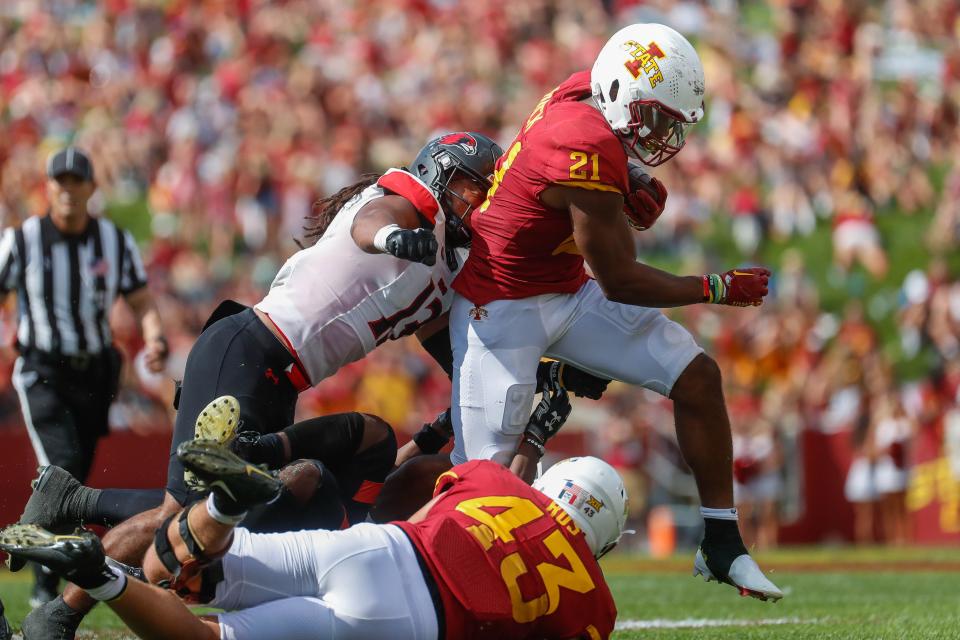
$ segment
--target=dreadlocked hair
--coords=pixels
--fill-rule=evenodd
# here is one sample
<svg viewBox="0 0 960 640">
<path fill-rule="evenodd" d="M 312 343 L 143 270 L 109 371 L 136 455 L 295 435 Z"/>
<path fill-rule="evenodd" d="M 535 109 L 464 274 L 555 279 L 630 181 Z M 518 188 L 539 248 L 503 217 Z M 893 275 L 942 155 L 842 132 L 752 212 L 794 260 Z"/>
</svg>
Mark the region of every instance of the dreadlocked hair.
<svg viewBox="0 0 960 640">
<path fill-rule="evenodd" d="M 306 219 L 310 221 L 305 226 L 304 239 L 311 239 L 315 242 L 323 235 L 333 220 L 345 204 L 369 186 L 373 184 L 380 178 L 381 174 L 367 173 L 362 175 L 358 181 L 341 189 L 332 195 L 318 200 L 313 205 L 311 215 Z"/>
</svg>

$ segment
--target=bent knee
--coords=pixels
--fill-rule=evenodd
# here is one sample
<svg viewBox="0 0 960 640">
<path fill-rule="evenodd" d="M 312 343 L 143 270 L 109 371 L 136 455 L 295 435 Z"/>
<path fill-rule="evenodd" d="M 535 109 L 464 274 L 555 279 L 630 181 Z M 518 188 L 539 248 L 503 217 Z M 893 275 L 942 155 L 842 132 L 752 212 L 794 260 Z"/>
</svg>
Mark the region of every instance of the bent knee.
<svg viewBox="0 0 960 640">
<path fill-rule="evenodd" d="M 721 370 L 715 360 L 706 354 L 701 353 L 693 359 L 677 380 L 670 393 L 670 398 L 675 401 L 682 402 L 689 402 L 694 401 L 721 390 L 722 380 Z"/>
<path fill-rule="evenodd" d="M 358 453 L 362 452 L 371 447 L 389 440 L 393 442 L 395 447 L 396 440 L 395 433 L 391 425 L 378 416 L 370 414 L 361 413 L 363 420 L 363 434 L 360 445 L 357 451 Z"/>
</svg>

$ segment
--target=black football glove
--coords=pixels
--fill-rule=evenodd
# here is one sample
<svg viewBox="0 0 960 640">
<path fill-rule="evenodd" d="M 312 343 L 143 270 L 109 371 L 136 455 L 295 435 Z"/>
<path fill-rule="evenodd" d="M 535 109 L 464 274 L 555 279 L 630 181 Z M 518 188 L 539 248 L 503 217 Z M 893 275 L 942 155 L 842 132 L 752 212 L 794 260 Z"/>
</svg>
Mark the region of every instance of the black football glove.
<svg viewBox="0 0 960 640">
<path fill-rule="evenodd" d="M 595 400 L 600 399 L 611 380 L 597 377 L 573 366 L 556 361 L 546 361 L 539 364 L 537 371 L 537 386 L 541 389 L 564 389 L 579 397 L 584 397 Z"/>
<path fill-rule="evenodd" d="M 530 418 L 524 434 L 524 440 L 537 447 L 542 457 L 545 443 L 558 432 L 570 415 L 572 408 L 567 390 L 560 388 L 545 388 L 540 401 L 534 410 Z"/>
<path fill-rule="evenodd" d="M 415 262 L 420 262 L 428 266 L 433 266 L 436 261 L 436 256 L 439 245 L 432 231 L 424 228 L 416 229 L 402 229 L 394 231 L 386 238 L 385 245 L 387 252 L 399 258 Z"/>
</svg>

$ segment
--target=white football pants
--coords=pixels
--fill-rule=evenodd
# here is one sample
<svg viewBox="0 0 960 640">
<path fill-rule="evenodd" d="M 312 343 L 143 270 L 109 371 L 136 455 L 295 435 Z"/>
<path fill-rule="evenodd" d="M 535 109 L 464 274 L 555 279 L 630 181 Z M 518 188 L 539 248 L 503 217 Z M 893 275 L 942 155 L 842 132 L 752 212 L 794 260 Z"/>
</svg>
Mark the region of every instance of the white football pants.
<svg viewBox="0 0 960 640">
<path fill-rule="evenodd" d="M 216 587 L 215 598 L 208 606 L 226 609 L 228 613 L 218 614 L 222 640 L 307 640 L 384 638 L 437 640 L 438 631 L 437 615 L 411 543 L 398 527 L 363 523 L 342 531 L 305 531 L 257 535 L 239 527 L 230 549 L 223 559 L 224 580 Z"/>
<path fill-rule="evenodd" d="M 510 462 L 531 414 L 538 362 L 544 355 L 576 366 L 596 375 L 642 386 L 668 397 L 677 378 L 702 350 L 684 327 L 666 318 L 659 309 L 622 304 L 607 300 L 595 280 L 588 280 L 576 294 L 549 294 L 514 300 L 498 300 L 478 308 L 460 295 L 455 295 L 450 312 L 450 330 L 454 362 L 452 412 L 456 442 L 451 458 L 455 465 L 471 459 L 493 459 L 505 465 Z"/>
</svg>

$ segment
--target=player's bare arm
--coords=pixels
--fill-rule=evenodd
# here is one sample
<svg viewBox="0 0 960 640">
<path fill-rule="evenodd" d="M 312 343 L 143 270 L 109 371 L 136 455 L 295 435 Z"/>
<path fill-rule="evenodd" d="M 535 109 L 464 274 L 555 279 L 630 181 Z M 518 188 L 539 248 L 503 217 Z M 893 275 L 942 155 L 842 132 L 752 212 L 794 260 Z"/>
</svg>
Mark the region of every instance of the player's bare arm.
<svg viewBox="0 0 960 640">
<path fill-rule="evenodd" d="M 382 229 L 390 225 L 395 225 L 401 229 L 419 229 L 422 224 L 417 212 L 413 205 L 406 199 L 401 196 L 391 194 L 375 200 L 364 206 L 356 215 L 351 230 L 351 235 L 358 246 L 367 253 L 382 253 L 383 251 L 377 248 L 374 243 L 377 233 Z"/>
<path fill-rule="evenodd" d="M 652 307 L 677 307 L 703 302 L 702 278 L 691 276 L 676 276 L 636 261 L 632 235 L 623 214 L 624 200 L 619 193 L 558 186 L 550 186 L 540 196 L 542 202 L 549 207 L 569 211 L 573 225 L 575 241 L 607 298 L 617 302 Z"/>
</svg>

